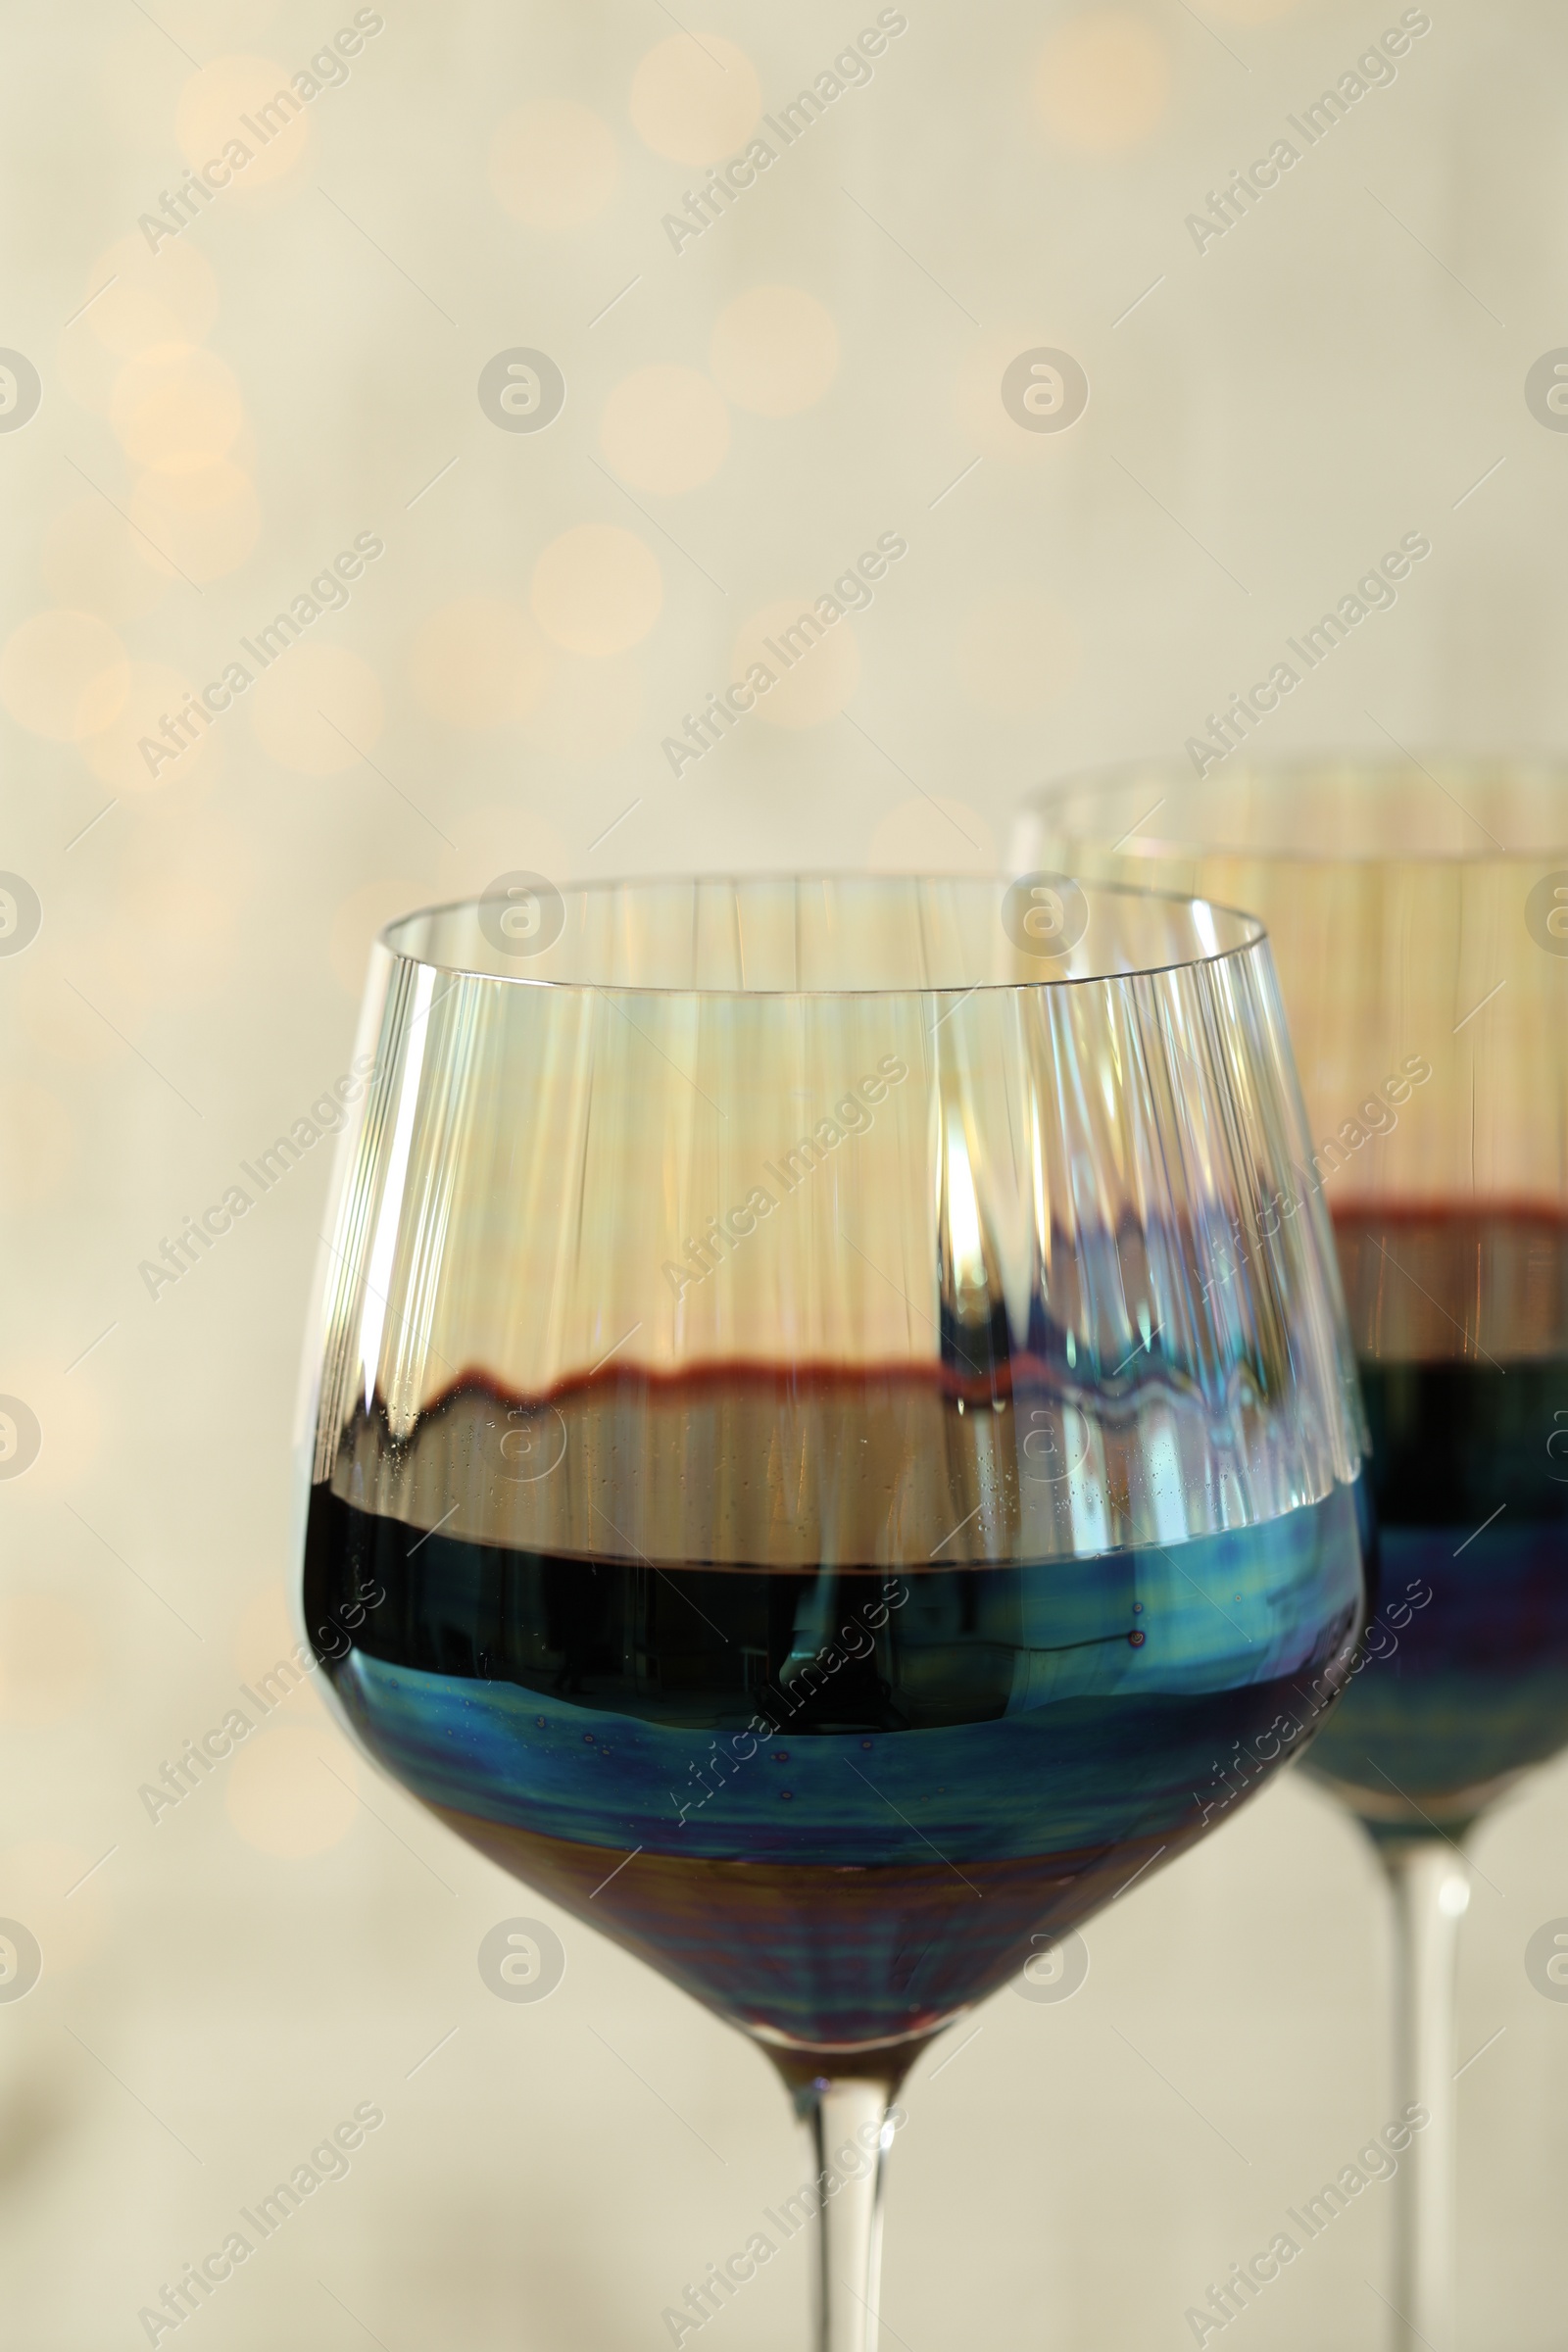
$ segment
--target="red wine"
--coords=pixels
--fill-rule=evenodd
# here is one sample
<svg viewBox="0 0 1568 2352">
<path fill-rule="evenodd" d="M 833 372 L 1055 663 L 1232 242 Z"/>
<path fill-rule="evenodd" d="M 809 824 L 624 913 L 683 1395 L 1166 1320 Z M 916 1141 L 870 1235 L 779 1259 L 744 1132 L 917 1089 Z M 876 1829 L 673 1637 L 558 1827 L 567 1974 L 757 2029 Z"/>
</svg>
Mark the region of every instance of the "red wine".
<svg viewBox="0 0 1568 2352">
<path fill-rule="evenodd" d="M 793 2051 L 860 2051 L 923 2036 L 1018 1970 L 1036 1935 L 1076 1925 L 1154 1859 L 1179 1853 L 1214 1812 L 1220 1768 L 1288 1711 L 1305 1723 L 1344 1680 L 1364 1603 L 1355 1497 L 1345 1488 L 1258 1527 L 1100 1554 L 988 1558 L 1019 1478 L 1008 1398 L 965 1406 L 936 1379 L 719 1372 L 670 1382 L 619 1370 L 539 1406 L 523 1406 L 463 1383 L 395 1445 L 378 1410 L 345 1434 L 334 1476 L 312 1495 L 306 1570 L 307 1618 L 347 1718 L 377 1760 L 490 1857 L 646 1957 L 746 2030 Z M 981 1464 L 981 1503 L 960 1526 Z"/>
<path fill-rule="evenodd" d="M 1313 1750 L 1307 1769 L 1335 1785 L 1375 1830 L 1396 1835 L 1454 1833 L 1521 1772 L 1568 1743 L 1568 1222 L 1551 1212 L 1362 1212 L 1337 1218 L 1338 1241 L 1372 1439 L 1372 1496 L 1378 1531 L 1372 1650 L 1359 1665 L 1345 1702 Z"/>
</svg>

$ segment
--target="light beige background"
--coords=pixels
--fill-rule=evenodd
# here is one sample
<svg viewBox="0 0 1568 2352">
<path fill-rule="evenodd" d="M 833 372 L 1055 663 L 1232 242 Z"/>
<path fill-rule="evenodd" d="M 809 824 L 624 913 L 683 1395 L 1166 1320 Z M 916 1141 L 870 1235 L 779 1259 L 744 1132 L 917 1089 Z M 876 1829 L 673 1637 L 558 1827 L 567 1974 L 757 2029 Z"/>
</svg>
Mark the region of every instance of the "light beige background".
<svg viewBox="0 0 1568 2352">
<path fill-rule="evenodd" d="M 675 253 L 661 217 L 877 16 L 874 6 L 409 5 L 193 224 L 149 253 L 137 220 L 354 15 L 350 7 L 92 0 L 5 13 L 3 343 L 39 369 L 39 413 L 0 444 L 5 503 L 0 857 L 42 900 L 41 934 L 1 967 L 6 1279 L 0 1379 L 43 1423 L 41 1457 L 0 1493 L 0 1908 L 39 1936 L 44 1979 L 0 2016 L 0 2288 L 18 2352 L 97 2352 L 146 2341 L 136 2312 L 363 2099 L 384 2106 L 384 2129 L 180 2333 L 215 2348 L 658 2346 L 663 2309 L 801 2177 L 785 2105 L 761 2058 L 648 1973 L 565 1921 L 566 1981 L 543 2005 L 504 2006 L 478 1981 L 475 1947 L 497 1919 L 540 1910 L 353 1758 L 308 1689 L 231 1765 L 154 1827 L 136 1790 L 287 1643 L 291 1415 L 326 1167 L 318 1150 L 175 1287 L 150 1298 L 137 1267 L 347 1067 L 365 942 L 391 911 L 525 865 L 560 876 L 664 867 L 990 863 L 1017 795 L 1058 768 L 1172 751 L 1406 530 L 1430 534 L 1433 557 L 1269 722 L 1272 745 L 1561 742 L 1568 445 L 1526 411 L 1525 370 L 1568 335 L 1568 25 L 1552 7 L 1431 0 L 1432 31 L 1236 230 L 1199 255 L 1183 220 L 1400 14 L 1333 0 L 1140 0 L 1126 7 L 906 6 L 907 30 L 722 220 Z M 1304 1785 L 1284 1784 L 1090 1929 L 1090 1983 L 1059 2008 L 1002 1995 L 918 2070 L 894 2166 L 886 2311 L 893 2345 L 1180 2346 L 1184 2310 L 1387 2119 L 1383 1914 L 1357 1834 Z M 1464 2083 L 1464 2343 L 1531 2352 L 1561 2342 L 1568 2014 L 1530 1989 L 1524 1942 L 1568 1904 L 1568 1771 L 1557 1768 L 1486 1828 L 1462 1971 Z M 661 746 L 756 641 L 890 530 L 909 553 L 760 712 L 676 777 Z M 1388 2191 L 1375 2187 L 1246 2317 L 1254 2349 L 1379 2343 Z M 386 552 L 199 744 L 150 777 L 136 744 L 362 532 Z M 1001 405 L 1002 368 L 1037 345 L 1070 350 L 1093 389 L 1070 431 L 1026 434 Z M 519 345 L 553 356 L 568 393 L 548 430 L 503 433 L 475 396 L 483 364 Z M 707 2331 L 738 2352 L 804 2341 L 805 2247 L 796 2244 Z"/>
</svg>

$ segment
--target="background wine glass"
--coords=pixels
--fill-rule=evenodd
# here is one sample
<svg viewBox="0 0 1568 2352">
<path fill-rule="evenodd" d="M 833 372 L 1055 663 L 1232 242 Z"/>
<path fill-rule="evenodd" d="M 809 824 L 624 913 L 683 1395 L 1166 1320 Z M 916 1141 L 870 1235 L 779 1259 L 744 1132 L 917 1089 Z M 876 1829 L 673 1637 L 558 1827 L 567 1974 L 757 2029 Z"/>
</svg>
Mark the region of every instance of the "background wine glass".
<svg viewBox="0 0 1568 2352">
<path fill-rule="evenodd" d="M 873 2341 L 880 2176 L 892 2094 L 930 2037 L 1143 1872 L 1173 1856 L 1309 1739 L 1346 1678 L 1365 1610 L 1353 1378 L 1322 1215 L 1267 1216 L 1304 1143 L 1268 953 L 1255 922 L 1186 901 L 1063 886 L 1039 954 L 1040 909 L 1001 881 L 657 882 L 567 891 L 523 875 L 505 896 L 408 918 L 375 954 L 362 1036 L 376 1077 L 347 1150 L 320 1332 L 304 1584 L 306 1622 L 345 1716 L 369 1752 L 483 1852 L 656 1965 L 768 2050 L 811 2133 L 820 2197 L 817 2339 L 837 2352 Z"/>
<path fill-rule="evenodd" d="M 1036 797 L 1016 825 L 1012 861 L 1196 891 L 1258 910 L 1269 926 L 1313 1138 L 1297 1183 L 1331 1206 L 1370 1425 L 1379 1548 L 1377 1615 L 1348 1698 L 1305 1764 L 1356 1813 L 1377 1847 L 1395 1896 L 1397 2095 L 1424 2101 L 1434 2118 L 1399 2176 L 1395 2291 L 1399 2344 L 1448 2347 L 1454 2324 L 1454 1937 L 1471 1889 L 1460 1842 L 1483 1812 L 1525 1772 L 1568 1742 L 1568 774 L 1544 763 L 1430 759 L 1390 763 L 1325 760 L 1252 769 L 1234 760 L 1202 779 L 1157 765 L 1066 782 Z"/>
</svg>

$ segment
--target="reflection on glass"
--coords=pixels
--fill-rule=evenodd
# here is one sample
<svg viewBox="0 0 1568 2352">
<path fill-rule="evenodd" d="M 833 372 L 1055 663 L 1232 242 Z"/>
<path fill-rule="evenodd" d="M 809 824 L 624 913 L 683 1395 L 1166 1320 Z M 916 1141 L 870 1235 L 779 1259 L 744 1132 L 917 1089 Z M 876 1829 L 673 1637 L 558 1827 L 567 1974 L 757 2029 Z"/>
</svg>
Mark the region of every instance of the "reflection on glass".
<svg viewBox="0 0 1568 2352">
<path fill-rule="evenodd" d="M 304 1607 L 344 1716 L 374 1758 L 486 1855 L 652 1963 L 768 2050 L 810 2132 L 820 2210 L 817 2342 L 841 2352 L 874 2341 L 880 2164 L 893 2093 L 928 2039 L 1151 1867 L 1172 1857 L 1313 1735 L 1342 1689 L 1364 1619 L 1359 1416 L 1323 1217 L 1267 1213 L 1304 1147 L 1270 963 L 1255 924 L 1206 907 L 1110 891 L 1025 900 L 995 882 L 671 882 L 556 893 L 516 876 L 511 898 L 411 917 L 375 953 L 364 1031 L 376 1076 L 346 1156 L 319 1334 Z"/>
<path fill-rule="evenodd" d="M 1568 1745 L 1568 776 L 1541 765 L 1437 760 L 1245 769 L 1234 759 L 1204 778 L 1153 768 L 1084 780 L 1041 795 L 1019 821 L 1013 862 L 1201 893 L 1257 911 L 1268 924 L 1305 1096 L 1311 1145 L 1291 1182 L 1331 1209 L 1370 1429 L 1379 1565 L 1375 1613 L 1348 1698 L 1306 1763 L 1354 1810 L 1378 1845 L 1396 1894 L 1400 1988 L 1396 2017 L 1400 2097 L 1423 2100 L 1435 2119 L 1402 2168 L 1395 2294 L 1398 2345 L 1448 2348 L 1453 2334 L 1453 1941 L 1470 1885 L 1459 1842 L 1483 1810 L 1527 1770 Z"/>
</svg>

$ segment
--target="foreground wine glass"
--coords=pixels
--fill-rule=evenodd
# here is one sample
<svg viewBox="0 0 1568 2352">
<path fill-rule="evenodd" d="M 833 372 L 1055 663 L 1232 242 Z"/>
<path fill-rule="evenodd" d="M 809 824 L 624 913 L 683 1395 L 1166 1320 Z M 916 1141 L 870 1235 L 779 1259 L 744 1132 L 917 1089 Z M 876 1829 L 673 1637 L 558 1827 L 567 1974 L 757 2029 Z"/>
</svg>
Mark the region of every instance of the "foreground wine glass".
<svg viewBox="0 0 1568 2352">
<path fill-rule="evenodd" d="M 305 1567 L 305 1620 L 347 1721 L 374 1758 L 477 1848 L 673 1979 L 769 2052 L 811 2134 L 820 2230 L 815 2340 L 833 2352 L 874 2343 L 880 2174 L 890 2100 L 926 2042 L 1150 1866 L 1175 1855 L 1312 1735 L 1348 1676 L 1365 1612 L 1356 1491 L 1362 1441 L 1329 1235 L 1319 1212 L 1269 1214 L 1305 1145 L 1267 948 L 1255 921 L 1175 899 L 1067 890 L 1043 956 L 1034 906 L 999 881 L 658 881 L 566 891 L 515 876 L 509 895 L 408 917 L 376 949 L 361 1040 L 375 1073 L 346 1157 L 326 1283 Z"/>
<path fill-rule="evenodd" d="M 1454 2325 L 1454 1945 L 1470 1884 L 1459 1841 L 1485 1809 L 1526 1770 L 1568 1745 L 1568 772 L 1526 762 L 1332 762 L 1245 770 L 1235 759 L 1205 777 L 1152 767 L 1066 784 L 1039 797 L 1019 822 L 1014 862 L 1219 894 L 1267 920 L 1304 1087 L 1312 1142 L 1295 1188 L 1331 1205 L 1369 1419 L 1380 1554 L 1377 1610 L 1350 1692 L 1306 1764 L 1353 1809 L 1375 1841 L 1396 1897 L 1397 2095 L 1425 2102 L 1434 2120 L 1400 2169 L 1395 2292 L 1399 2347 L 1448 2349 Z"/>
</svg>

